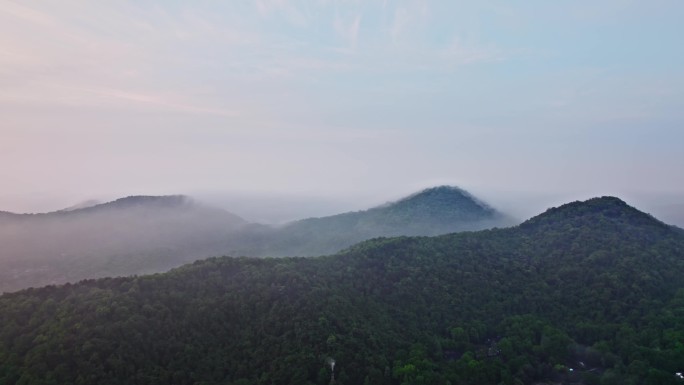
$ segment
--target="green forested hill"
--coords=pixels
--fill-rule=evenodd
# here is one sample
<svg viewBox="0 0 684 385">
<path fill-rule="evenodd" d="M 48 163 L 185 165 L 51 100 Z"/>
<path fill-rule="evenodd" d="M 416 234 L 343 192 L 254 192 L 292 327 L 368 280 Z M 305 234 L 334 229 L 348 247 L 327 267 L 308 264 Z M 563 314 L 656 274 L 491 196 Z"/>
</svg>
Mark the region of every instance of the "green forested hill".
<svg viewBox="0 0 684 385">
<path fill-rule="evenodd" d="M 510 226 L 517 222 L 479 200 L 464 190 L 451 186 L 440 186 L 423 190 L 400 200 L 366 210 L 346 213 L 318 218 L 310 218 L 291 222 L 270 233 L 263 233 L 263 237 L 253 247 L 235 251 L 247 255 L 276 256 L 313 256 L 335 253 L 356 243 L 376 237 L 413 236 L 430 236 L 463 231 L 481 230 L 488 228 Z"/>
<path fill-rule="evenodd" d="M 223 257 L 204 260 L 160 275 L 84 281 L 77 284 L 21 291 L 0 297 L 0 384 L 329 384 L 331 374 L 328 359 L 335 359 L 336 384 L 530 384 L 543 382 L 589 384 L 682 384 L 675 373 L 684 371 L 684 235 L 681 230 L 664 224 L 614 198 L 599 198 L 551 209 L 517 227 L 434 237 L 382 238 L 364 242 L 338 255 L 314 258 L 255 259 Z"/>
</svg>

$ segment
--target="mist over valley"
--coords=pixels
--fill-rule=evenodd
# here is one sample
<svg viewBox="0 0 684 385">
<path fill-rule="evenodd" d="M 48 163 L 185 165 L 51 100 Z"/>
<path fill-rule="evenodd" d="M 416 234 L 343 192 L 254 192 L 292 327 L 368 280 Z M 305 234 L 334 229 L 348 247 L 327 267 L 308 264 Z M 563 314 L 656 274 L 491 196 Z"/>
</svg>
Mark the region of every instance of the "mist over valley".
<svg viewBox="0 0 684 385">
<path fill-rule="evenodd" d="M 495 210 L 459 188 L 443 186 L 424 190 L 401 200 L 366 210 L 300 220 L 278 225 L 252 223 L 225 210 L 205 205 L 184 196 L 132 196 L 101 204 L 89 204 L 44 214 L 14 214 L 0 211 L 0 243 L 4 246 L 0 252 L 0 291 L 11 291 L 27 287 L 70 282 L 91 278 L 161 272 L 201 258 L 224 255 L 261 257 L 312 256 L 334 253 L 361 241 L 377 237 L 430 235 L 511 225 L 515 220 Z"/>
</svg>

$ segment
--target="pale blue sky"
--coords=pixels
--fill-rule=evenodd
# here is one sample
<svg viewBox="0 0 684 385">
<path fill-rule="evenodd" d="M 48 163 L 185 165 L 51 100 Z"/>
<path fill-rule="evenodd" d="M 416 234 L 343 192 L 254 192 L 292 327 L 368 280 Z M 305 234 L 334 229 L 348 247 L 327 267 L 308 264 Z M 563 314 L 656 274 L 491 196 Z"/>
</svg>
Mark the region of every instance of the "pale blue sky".
<svg viewBox="0 0 684 385">
<path fill-rule="evenodd" d="M 540 194 L 564 196 L 663 194 L 683 196 L 684 90 L 684 3 L 680 1 L 381 1 L 140 1 L 92 2 L 60 1 L 0 2 L 0 175 L 4 188 L 0 195 L 0 210 L 42 210 L 84 199 L 124 195 L 227 191 L 280 193 L 343 197 L 395 197 L 432 184 L 450 183 L 490 196 Z"/>
</svg>

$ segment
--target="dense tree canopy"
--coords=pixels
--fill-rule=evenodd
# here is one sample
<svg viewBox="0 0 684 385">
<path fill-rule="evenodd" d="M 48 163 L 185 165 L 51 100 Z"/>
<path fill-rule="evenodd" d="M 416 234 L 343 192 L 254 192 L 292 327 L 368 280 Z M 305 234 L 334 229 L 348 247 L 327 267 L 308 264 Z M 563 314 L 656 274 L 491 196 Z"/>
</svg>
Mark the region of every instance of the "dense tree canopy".
<svg viewBox="0 0 684 385">
<path fill-rule="evenodd" d="M 329 384 L 331 377 L 330 357 L 334 359 L 336 384 L 524 384 L 542 381 L 559 381 L 589 384 L 681 384 L 675 373 L 684 371 L 684 233 L 630 207 L 616 198 L 600 198 L 554 208 L 514 228 L 431 237 L 376 238 L 333 256 L 310 258 L 259 259 L 222 257 L 200 261 L 166 273 L 149 276 L 92 280 L 63 286 L 32 289 L 0 296 L 0 384 Z"/>
</svg>

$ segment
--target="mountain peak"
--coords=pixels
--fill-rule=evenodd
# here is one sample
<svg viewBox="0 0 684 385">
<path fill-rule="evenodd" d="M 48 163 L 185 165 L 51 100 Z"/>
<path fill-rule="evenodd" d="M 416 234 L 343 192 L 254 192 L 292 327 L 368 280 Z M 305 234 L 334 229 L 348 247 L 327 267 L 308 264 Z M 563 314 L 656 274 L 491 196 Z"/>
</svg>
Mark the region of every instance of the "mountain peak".
<svg viewBox="0 0 684 385">
<path fill-rule="evenodd" d="M 138 196 L 129 196 L 115 200 L 111 203 L 123 205 L 145 205 L 149 204 L 160 205 L 168 205 L 172 206 L 183 205 L 187 204 L 192 203 L 192 200 L 188 197 L 184 195 L 172 195 L 152 196 L 140 195 Z"/>
<path fill-rule="evenodd" d="M 194 203 L 192 199 L 183 195 L 148 196 L 142 195 L 137 196 L 129 196 L 117 199 L 113 201 L 92 206 L 68 211 L 66 212 L 77 212 L 110 209 L 143 208 L 147 207 L 158 208 L 176 208 L 190 206 Z"/>
<path fill-rule="evenodd" d="M 419 198 L 444 197 L 466 199 L 475 202 L 481 206 L 489 208 L 489 206 L 465 190 L 456 186 L 442 185 L 440 186 L 430 187 L 409 196 L 403 199 L 404 200 Z"/>
<path fill-rule="evenodd" d="M 463 231 L 472 231 L 510 225 L 514 221 L 480 201 L 460 188 L 448 186 L 439 186 L 426 189 L 399 200 L 366 210 L 339 214 L 327 217 L 305 219 L 289 223 L 282 227 L 281 232 L 272 244 L 261 242 L 266 245 L 266 251 L 256 251 L 261 255 L 319 255 L 337 252 L 358 242 L 378 237 L 417 236 L 431 236 Z M 297 244 L 291 240 L 301 240 Z"/>
<path fill-rule="evenodd" d="M 521 224 L 521 227 L 532 228 L 534 227 L 560 225 L 572 222 L 582 222 L 588 224 L 596 224 L 600 222 L 609 222 L 615 224 L 622 224 L 632 226 L 644 226 L 666 228 L 671 227 L 658 220 L 649 214 L 643 212 L 629 205 L 619 198 L 611 196 L 603 196 L 589 199 L 585 201 L 577 201 L 565 204 L 558 207 L 553 207 Z"/>
<path fill-rule="evenodd" d="M 414 212 L 418 215 L 428 215 L 431 217 L 439 217 L 446 216 L 451 218 L 451 214 L 458 214 L 458 220 L 471 219 L 477 219 L 490 218 L 498 215 L 496 210 L 459 187 L 442 185 L 435 187 L 428 188 L 387 205 L 384 207 L 392 209 L 410 212 Z"/>
<path fill-rule="evenodd" d="M 76 204 L 65 208 L 60 210 L 57 211 L 59 212 L 67 212 L 92 207 L 97 205 L 102 204 L 102 202 L 97 200 L 91 199 L 92 200 L 87 200 Z"/>
</svg>

